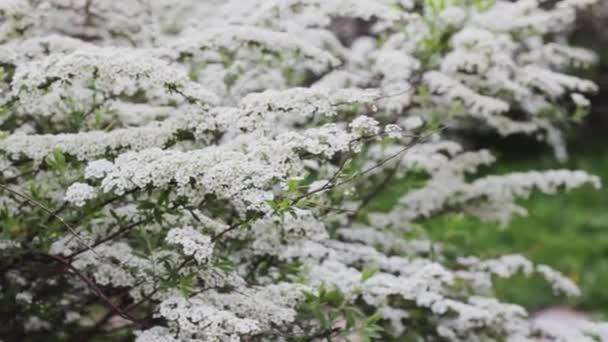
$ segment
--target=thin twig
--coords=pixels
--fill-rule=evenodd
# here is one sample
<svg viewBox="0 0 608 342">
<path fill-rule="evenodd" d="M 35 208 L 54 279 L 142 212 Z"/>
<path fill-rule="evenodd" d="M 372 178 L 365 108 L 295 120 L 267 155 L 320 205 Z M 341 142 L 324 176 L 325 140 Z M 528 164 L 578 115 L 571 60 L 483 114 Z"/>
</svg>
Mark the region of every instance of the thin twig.
<svg viewBox="0 0 608 342">
<path fill-rule="evenodd" d="M 380 94 L 374 98 L 372 102 L 376 102 L 384 99 L 401 96 L 406 94 L 413 90 L 419 86 L 421 82 L 420 81 L 416 81 L 411 83 L 410 83 L 408 88 L 404 90 L 395 93 L 389 94 Z M 352 102 L 335 102 L 337 103 L 332 103 L 331 106 L 337 106 L 353 104 Z"/>
<path fill-rule="evenodd" d="M 125 312 L 111 301 L 109 297 L 104 293 L 94 281 L 89 278 L 78 269 L 69 262 L 58 256 L 47 254 L 42 254 L 43 257 L 49 258 L 59 263 L 67 268 L 78 277 L 85 282 L 108 307 L 113 310 L 122 317 L 134 323 L 139 324 L 138 320 L 129 314 L 130 313 Z"/>
<path fill-rule="evenodd" d="M 339 176 L 339 175 L 344 169 L 347 163 L 351 160 L 350 158 L 346 158 L 341 164 L 328 181 L 320 188 L 309 192 L 298 197 L 293 200 L 291 204 L 293 205 L 297 203 L 301 200 L 310 196 L 316 193 L 324 191 L 330 189 L 335 181 Z"/>
<path fill-rule="evenodd" d="M 362 210 L 377 196 L 381 193 L 392 180 L 396 174 L 401 164 L 401 160 L 400 159 L 396 166 L 390 170 L 388 175 L 384 179 L 376 188 L 365 196 L 355 210 L 348 215 L 348 219 L 345 225 L 346 227 L 351 226 L 353 222 Z"/>
<path fill-rule="evenodd" d="M 90 247 L 91 250 L 104 243 L 113 240 L 121 235 L 126 233 L 135 227 L 147 221 L 148 220 L 139 220 L 124 227 L 115 232 L 96 242 L 92 245 Z M 74 252 L 66 257 L 68 260 L 72 260 L 75 257 L 89 250 L 85 248 L 78 251 Z"/>
<path fill-rule="evenodd" d="M 236 223 L 232 225 L 223 231 L 212 237 L 211 241 L 214 242 L 215 242 L 221 238 L 223 236 L 229 232 L 236 229 L 242 225 L 251 222 L 251 221 L 256 218 L 250 218 L 245 221 L 240 223 Z"/>
<path fill-rule="evenodd" d="M 53 220 L 54 219 L 61 214 L 61 212 L 67 208 L 68 207 L 68 203 L 66 202 L 64 202 L 58 209 L 54 211 L 52 215 L 49 215 L 48 220 L 47 218 L 46 224 L 50 224 Z"/>
<path fill-rule="evenodd" d="M 28 196 L 16 190 L 10 188 L 4 185 L 0 184 L 0 188 L 5 190 L 11 193 L 24 199 L 28 202 L 40 208 L 49 214 L 53 217 L 69 230 L 72 235 L 81 243 L 98 256 L 103 257 L 96 253 L 90 246 L 86 241 L 84 241 L 72 226 L 67 223 L 64 219 L 55 213 L 55 212 L 39 202 Z"/>
<path fill-rule="evenodd" d="M 402 149 L 386 158 L 382 160 L 377 164 L 353 176 L 348 178 L 341 182 L 333 183 L 340 173 L 342 168 L 340 168 L 324 186 L 318 189 L 309 192 L 294 199 L 291 204 L 293 205 L 297 203 L 303 199 L 307 198 L 317 193 L 337 187 L 346 184 L 383 166 L 383 165 L 400 156 L 405 152 L 415 146 L 415 144 L 431 135 L 436 133 L 444 129 L 444 126 L 438 130 L 431 132 L 421 137 L 419 136 L 414 138 L 414 140 Z"/>
</svg>

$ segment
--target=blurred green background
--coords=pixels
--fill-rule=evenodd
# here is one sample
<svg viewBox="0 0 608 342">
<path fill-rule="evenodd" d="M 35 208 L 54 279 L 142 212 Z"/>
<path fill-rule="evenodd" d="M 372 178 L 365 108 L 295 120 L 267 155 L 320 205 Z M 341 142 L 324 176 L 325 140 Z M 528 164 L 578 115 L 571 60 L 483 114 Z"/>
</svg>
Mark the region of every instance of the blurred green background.
<svg viewBox="0 0 608 342">
<path fill-rule="evenodd" d="M 452 259 L 460 256 L 475 255 L 488 258 L 515 253 L 524 255 L 534 262 L 549 265 L 565 273 L 582 288 L 582 297 L 570 299 L 553 295 L 552 288 L 539 278 L 527 278 L 523 276 L 499 282 L 497 286 L 498 298 L 523 305 L 533 312 L 545 308 L 566 303 L 576 309 L 608 318 L 608 224 L 608 187 L 598 190 L 588 186 L 571 192 L 554 195 L 535 194 L 528 199 L 519 202 L 530 211 L 528 217 L 517 217 L 507 226 L 482 222 L 477 219 L 453 214 L 445 215 L 422 222 L 421 226 L 433 240 L 441 242 L 448 258 Z M 501 174 L 513 171 L 542 170 L 564 168 L 585 170 L 602 178 L 604 185 L 608 186 L 608 151 L 600 139 L 591 139 L 585 134 L 591 134 L 589 128 L 580 131 L 577 141 L 571 142 L 570 159 L 564 163 L 556 161 L 551 152 L 538 150 L 533 147 L 534 143 L 515 139 L 501 142 L 501 146 L 495 146 L 494 150 L 499 156 L 499 163 L 484 172 Z M 400 196 L 406 184 L 389 189 L 371 205 L 370 210 L 387 210 Z"/>
<path fill-rule="evenodd" d="M 605 31 L 608 20 L 608 14 L 588 13 L 579 20 L 578 28 L 572 35 L 573 43 L 596 51 L 600 57 L 600 63 L 592 70 L 588 70 L 584 76 L 593 78 L 601 90 L 592 99 L 592 111 L 583 124 L 568 133 L 569 161 L 558 163 L 550 149 L 541 146 L 534 140 L 523 137 L 501 139 L 494 137 L 480 137 L 478 147 L 490 148 L 499 159 L 495 165 L 482 173 L 505 173 L 513 171 L 542 170 L 563 168 L 584 170 L 600 177 L 604 187 L 598 191 L 590 186 L 553 196 L 536 194 L 520 202 L 529 212 L 528 216 L 515 218 L 507 227 L 481 222 L 477 219 L 456 215 L 445 215 L 422 223 L 422 227 L 433 240 L 441 242 L 448 257 L 475 255 L 489 258 L 512 253 L 522 254 L 534 262 L 549 265 L 563 272 L 581 287 L 582 295 L 577 298 L 565 298 L 554 295 L 549 285 L 539 278 L 517 277 L 513 279 L 499 281 L 497 285 L 497 296 L 501 299 L 523 305 L 531 312 L 565 304 L 577 310 L 592 314 L 603 320 L 608 319 L 608 37 Z M 396 201 L 406 185 L 389 188 L 369 209 L 383 210 Z"/>
<path fill-rule="evenodd" d="M 501 174 L 516 171 L 543 170 L 564 168 L 584 170 L 601 178 L 603 189 L 597 190 L 589 186 L 567 193 L 552 195 L 533 194 L 529 199 L 518 202 L 529 211 L 528 217 L 516 217 L 507 227 L 483 222 L 477 219 L 454 214 L 444 215 L 421 223 L 423 230 L 430 238 L 441 243 L 448 258 L 472 255 L 489 258 L 507 254 L 522 254 L 534 262 L 549 265 L 563 272 L 581 287 L 582 295 L 577 298 L 567 298 L 554 295 L 549 285 L 538 277 L 529 278 L 522 276 L 507 280 L 499 280 L 497 284 L 497 296 L 503 300 L 520 304 L 532 312 L 565 304 L 572 308 L 596 316 L 601 319 L 608 319 L 608 47 L 608 35 L 603 31 L 608 18 L 599 18 L 589 13 L 579 21 L 578 29 L 572 35 L 573 43 L 596 51 L 600 57 L 600 63 L 592 70 L 585 71 L 584 76 L 593 78 L 600 88 L 599 93 L 592 97 L 592 111 L 583 124 L 570 131 L 568 138 L 569 159 L 565 162 L 558 162 L 549 148 L 541 146 L 533 139 L 517 136 L 506 139 L 495 137 L 478 137 L 477 147 L 490 149 L 498 158 L 498 162 L 492 167 L 481 172 Z M 404 182 L 387 190 L 370 205 L 370 210 L 384 211 L 391 207 L 409 186 Z"/>
<path fill-rule="evenodd" d="M 600 191 L 589 186 L 567 193 L 561 193 L 553 196 L 537 194 L 520 202 L 530 212 L 527 217 L 515 218 L 507 227 L 481 222 L 477 219 L 456 215 L 445 215 L 421 223 L 422 229 L 432 239 L 442 243 L 446 254 L 452 260 L 459 256 L 475 255 L 488 258 L 506 254 L 521 254 L 535 262 L 549 265 L 563 272 L 581 287 L 582 295 L 577 298 L 555 297 L 549 285 L 539 278 L 521 277 L 497 282 L 497 296 L 501 299 L 523 305 L 531 312 L 565 304 L 574 309 L 595 315 L 604 320 L 608 319 L 608 34 L 604 31 L 608 20 L 608 0 L 600 0 L 600 6 L 593 11 L 583 13 L 571 37 L 572 43 L 595 51 L 600 58 L 598 65 L 580 75 L 594 80 L 601 90 L 592 98 L 592 111 L 583 123 L 568 132 L 569 161 L 558 163 L 549 147 L 540 146 L 536 140 L 520 136 L 504 139 L 493 136 L 477 137 L 473 148 L 489 148 L 498 158 L 498 162 L 482 173 L 507 173 L 513 171 L 543 170 L 564 168 L 584 170 L 601 178 L 604 187 Z M 409 187 L 404 180 L 387 190 L 369 205 L 369 211 L 387 211 Z"/>
</svg>

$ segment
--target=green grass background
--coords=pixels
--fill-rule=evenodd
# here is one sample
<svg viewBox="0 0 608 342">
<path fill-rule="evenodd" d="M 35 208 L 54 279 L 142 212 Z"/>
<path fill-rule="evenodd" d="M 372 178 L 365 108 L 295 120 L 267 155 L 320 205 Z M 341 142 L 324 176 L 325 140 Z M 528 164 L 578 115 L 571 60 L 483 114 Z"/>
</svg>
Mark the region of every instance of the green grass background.
<svg viewBox="0 0 608 342">
<path fill-rule="evenodd" d="M 499 162 L 484 173 L 506 173 L 512 171 L 543 170 L 560 168 L 581 169 L 599 176 L 605 186 L 599 191 L 589 186 L 571 192 L 552 195 L 535 194 L 528 199 L 519 202 L 530 211 L 528 216 L 515 218 L 508 226 L 504 227 L 460 215 L 445 215 L 421 222 L 422 229 L 434 240 L 442 243 L 446 254 L 450 259 L 460 256 L 472 255 L 491 257 L 512 253 L 522 254 L 535 262 L 549 265 L 565 273 L 582 288 L 582 296 L 571 299 L 555 296 L 549 286 L 539 278 L 518 277 L 497 283 L 497 296 L 504 300 L 521 304 L 533 312 L 554 305 L 567 304 L 577 309 L 586 311 L 604 317 L 608 317 L 608 149 L 596 142 L 593 146 L 575 144 L 568 161 L 564 163 L 557 162 L 549 151 L 522 151 L 526 146 L 512 147 L 505 153 L 498 152 Z M 400 181 L 388 189 L 370 205 L 370 211 L 385 211 L 393 205 L 407 187 L 406 181 Z"/>
</svg>

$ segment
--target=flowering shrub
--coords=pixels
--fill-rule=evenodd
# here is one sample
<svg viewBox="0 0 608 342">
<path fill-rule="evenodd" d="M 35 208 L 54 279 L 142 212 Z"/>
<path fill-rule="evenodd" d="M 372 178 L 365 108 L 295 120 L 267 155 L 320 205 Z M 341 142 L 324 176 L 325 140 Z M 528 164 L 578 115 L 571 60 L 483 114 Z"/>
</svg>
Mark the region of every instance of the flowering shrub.
<svg viewBox="0 0 608 342">
<path fill-rule="evenodd" d="M 601 186 L 598 178 L 581 171 L 559 170 L 476 176 L 477 169 L 495 161 L 490 151 L 468 151 L 461 146 L 470 130 L 492 130 L 503 135 L 529 133 L 552 145 L 558 158 L 567 157 L 560 132 L 584 114 L 596 84 L 568 73 L 596 62 L 595 54 L 564 43 L 578 11 L 594 1 L 565 0 L 546 7 L 535 1 L 381 0 L 145 1 L 0 0 L 0 62 L 2 69 L 0 128 L 0 179 L 2 338 L 9 340 L 76 340 L 131 338 L 141 341 L 309 341 L 358 337 L 364 340 L 444 340 L 457 341 L 518 340 L 593 341 L 607 329 L 602 323 L 559 329 L 528 320 L 524 308 L 493 299 L 493 278 L 522 274 L 543 276 L 558 294 L 578 295 L 577 284 L 547 265 L 536 265 L 517 254 L 484 261 L 474 256 L 450 261 L 433 241 L 405 239 L 417 223 L 444 212 L 455 212 L 504 223 L 526 211 L 515 202 L 533 191 L 553 193 L 586 185 Z M 411 186 L 388 213 L 369 212 L 367 205 L 396 179 L 411 180 Z M 370 29 L 346 45 L 332 27 L 336 19 L 365 22 Z"/>
</svg>

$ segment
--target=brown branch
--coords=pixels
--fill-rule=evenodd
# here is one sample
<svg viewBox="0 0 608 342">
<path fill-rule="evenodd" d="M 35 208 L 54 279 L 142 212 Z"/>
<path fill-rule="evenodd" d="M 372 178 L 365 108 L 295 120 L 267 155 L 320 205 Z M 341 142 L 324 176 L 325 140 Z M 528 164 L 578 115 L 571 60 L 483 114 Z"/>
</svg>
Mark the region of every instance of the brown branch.
<svg viewBox="0 0 608 342">
<path fill-rule="evenodd" d="M 331 337 L 338 333 L 342 332 L 343 329 L 340 327 L 336 327 L 327 330 L 323 330 L 312 336 L 308 336 L 307 338 L 311 341 L 317 339 L 326 339 L 331 342 Z"/>
<path fill-rule="evenodd" d="M 15 195 L 24 199 L 29 203 L 34 205 L 40 208 L 49 214 L 61 223 L 65 227 L 66 227 L 71 234 L 80 242 L 89 249 L 94 252 L 97 256 L 102 257 L 94 251 L 93 251 L 87 242 L 83 240 L 73 227 L 67 223 L 64 219 L 55 213 L 55 212 L 39 202 L 28 196 L 18 191 L 4 185 L 0 184 L 0 188 L 5 190 Z"/>
<path fill-rule="evenodd" d="M 45 223 L 48 224 L 49 224 L 58 216 L 68 207 L 68 203 L 66 202 L 59 207 L 59 208 L 54 211 L 52 215 L 49 215 L 49 216 Z"/>
<path fill-rule="evenodd" d="M 250 222 L 255 218 L 250 218 L 245 221 L 240 223 L 236 223 L 232 225 L 226 229 L 222 231 L 216 235 L 212 237 L 211 241 L 214 242 L 215 242 L 221 238 L 223 236 L 231 231 L 235 230 L 236 229 L 242 225 Z"/>
<path fill-rule="evenodd" d="M 332 188 L 332 186 L 336 180 L 339 176 L 339 175 L 344 169 L 347 163 L 351 160 L 350 158 L 346 158 L 341 164 L 338 169 L 326 183 L 321 188 L 311 191 L 300 196 L 292 200 L 291 204 L 294 205 L 296 204 L 303 199 L 309 197 L 314 194 L 327 190 Z"/>
<path fill-rule="evenodd" d="M 413 142 L 409 144 L 402 149 L 390 156 L 382 160 L 377 164 L 353 176 L 348 178 L 341 182 L 333 183 L 337 177 L 336 174 L 325 185 L 319 189 L 314 190 L 307 193 L 298 197 L 292 201 L 292 205 L 293 205 L 306 198 L 310 196 L 319 192 L 327 190 L 346 184 L 354 180 L 379 168 L 385 164 L 396 158 L 400 156 L 405 152 L 413 147 L 420 139 L 416 138 Z"/>
<path fill-rule="evenodd" d="M 123 195 L 113 197 L 108 199 L 101 203 L 100 203 L 99 207 L 102 208 L 109 204 L 121 199 L 130 194 L 132 194 L 140 190 L 139 188 L 134 188 L 132 189 L 127 191 L 122 194 Z"/>
<path fill-rule="evenodd" d="M 92 250 L 98 246 L 104 243 L 112 240 L 126 233 L 135 227 L 141 224 L 146 222 L 148 220 L 139 220 L 124 227 L 115 232 L 96 242 L 88 248 L 85 248 L 78 251 L 74 252 L 66 257 L 66 259 L 71 260 L 75 257 L 89 250 Z"/>
<path fill-rule="evenodd" d="M 134 317 L 128 313 L 123 311 L 121 308 L 114 304 L 111 300 L 92 279 L 89 278 L 83 273 L 69 262 L 58 256 L 47 254 L 42 254 L 43 257 L 49 258 L 59 263 L 68 269 L 79 278 L 86 283 L 88 287 L 94 291 L 98 298 L 102 300 L 109 308 L 118 314 L 122 317 L 138 325 L 141 323 Z"/>
<path fill-rule="evenodd" d="M 445 127 L 441 127 L 435 131 L 430 132 L 425 135 L 421 136 L 420 135 L 408 136 L 414 139 L 402 149 L 371 167 L 341 182 L 335 183 L 336 180 L 346 164 L 350 159 L 347 158 L 343 163 L 327 182 L 320 188 L 306 193 L 292 200 L 290 205 L 294 205 L 303 199 L 307 198 L 317 193 L 332 189 L 350 182 L 370 172 L 371 172 L 396 158 L 411 148 L 417 143 L 433 134 L 441 131 L 445 129 Z M 369 139 L 384 135 L 386 133 L 381 133 L 373 136 L 362 137 L 352 141 L 350 143 L 356 142 L 356 141 Z"/>
<path fill-rule="evenodd" d="M 399 160 L 398 164 L 390 170 L 388 174 L 381 183 L 363 198 L 361 202 L 354 211 L 350 212 L 348 216 L 348 220 L 345 226 L 347 227 L 351 225 L 361 211 L 367 207 L 372 200 L 377 196 L 388 186 L 395 176 L 401 164 L 401 160 Z"/>
</svg>

